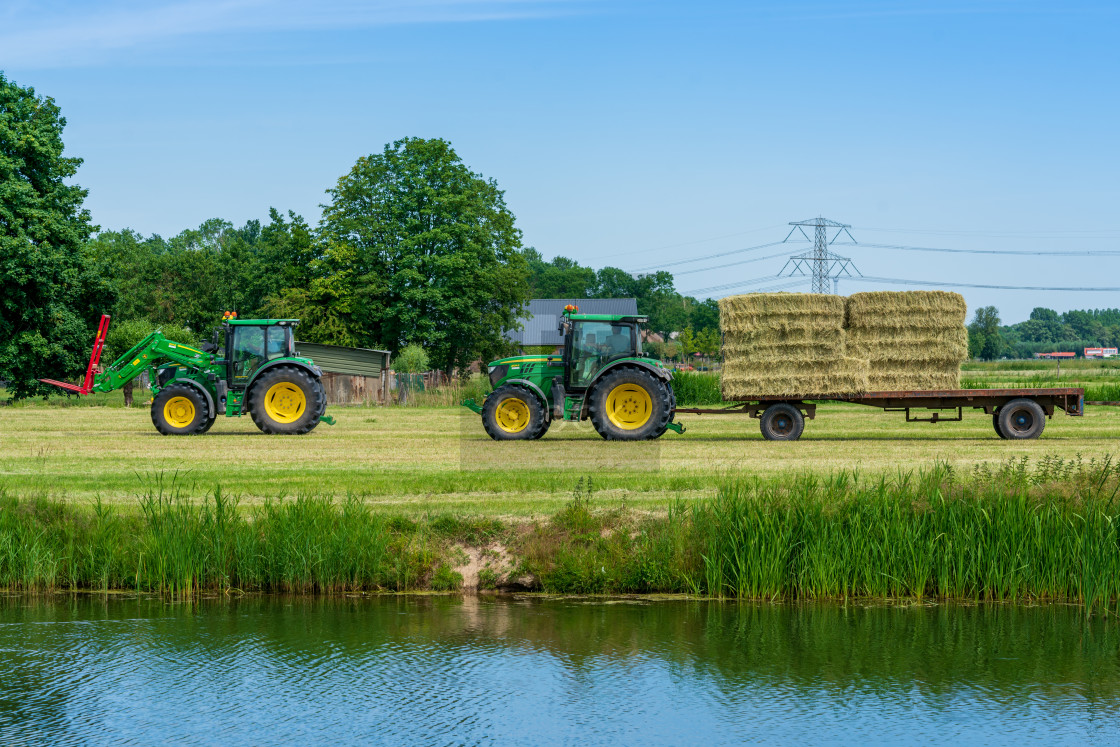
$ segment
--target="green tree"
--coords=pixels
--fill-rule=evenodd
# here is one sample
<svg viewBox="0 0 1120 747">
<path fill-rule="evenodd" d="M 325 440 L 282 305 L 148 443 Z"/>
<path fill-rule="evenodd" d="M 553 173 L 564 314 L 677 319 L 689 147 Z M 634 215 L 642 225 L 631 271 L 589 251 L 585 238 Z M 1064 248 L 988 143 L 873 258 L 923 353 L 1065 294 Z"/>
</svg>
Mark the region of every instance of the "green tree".
<svg viewBox="0 0 1120 747">
<path fill-rule="evenodd" d="M 40 377 L 69 378 L 83 373 L 100 307 L 113 304 L 113 290 L 84 251 L 84 244 L 95 229 L 83 204 L 87 191 L 66 181 L 75 175 L 82 159 L 64 156 L 62 133 L 66 123 L 53 99 L 38 96 L 32 88 L 19 87 L 0 73 L 0 379 L 6 380 L 13 397 L 21 398 L 46 389 L 35 380 Z"/>
<path fill-rule="evenodd" d="M 1002 339 L 999 333 L 1000 321 L 997 307 L 988 306 L 976 309 L 973 320 L 969 326 L 969 352 L 972 357 L 980 358 L 986 360 L 992 360 L 998 357 L 1002 351 Z"/>
<path fill-rule="evenodd" d="M 707 328 L 698 333 L 697 338 L 697 342 L 698 350 L 705 355 L 711 357 L 718 356 L 720 352 L 721 342 L 721 338 L 719 330 L 715 328 Z"/>
<path fill-rule="evenodd" d="M 698 330 L 715 330 L 718 337 L 719 323 L 719 314 L 718 301 L 709 298 L 699 302 L 687 296 L 686 300 L 691 302 L 689 313 L 689 325 Z"/>
<path fill-rule="evenodd" d="M 470 171 L 445 139 L 406 138 L 387 146 L 382 153 L 362 157 L 329 193 L 332 202 L 325 206 L 321 227 L 326 275 L 332 279 L 334 307 L 348 337 L 363 345 L 383 344 L 397 351 L 408 340 L 425 345 L 435 366 L 447 371 L 465 370 L 474 359 L 494 357 L 509 348 L 505 333 L 513 329 L 529 295 L 527 260 L 521 251 L 521 234 L 496 182 Z"/>
<path fill-rule="evenodd" d="M 596 271 L 589 267 L 583 267 L 573 260 L 560 256 L 546 262 L 536 249 L 529 247 L 524 250 L 529 270 L 530 298 L 590 298 L 596 290 Z"/>
<path fill-rule="evenodd" d="M 393 369 L 399 373 L 418 374 L 429 370 L 430 363 L 428 354 L 421 345 L 414 344 L 404 346 L 393 361 Z"/>
<path fill-rule="evenodd" d="M 686 328 L 681 330 L 677 338 L 682 362 L 687 362 L 688 357 L 693 353 L 698 351 L 698 342 L 695 334 L 691 328 Z"/>
</svg>

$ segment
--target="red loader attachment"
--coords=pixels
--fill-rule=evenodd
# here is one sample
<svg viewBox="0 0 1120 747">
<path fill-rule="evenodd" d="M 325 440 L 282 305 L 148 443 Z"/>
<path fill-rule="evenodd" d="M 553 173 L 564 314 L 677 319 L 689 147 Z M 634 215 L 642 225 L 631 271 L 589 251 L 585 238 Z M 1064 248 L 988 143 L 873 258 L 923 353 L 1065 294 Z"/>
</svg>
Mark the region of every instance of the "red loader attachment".
<svg viewBox="0 0 1120 747">
<path fill-rule="evenodd" d="M 91 394 L 94 374 L 99 362 L 109 327 L 111 316 L 102 314 L 83 384 L 81 386 L 49 379 L 39 379 L 41 382 L 51 384 L 81 395 Z"/>
</svg>

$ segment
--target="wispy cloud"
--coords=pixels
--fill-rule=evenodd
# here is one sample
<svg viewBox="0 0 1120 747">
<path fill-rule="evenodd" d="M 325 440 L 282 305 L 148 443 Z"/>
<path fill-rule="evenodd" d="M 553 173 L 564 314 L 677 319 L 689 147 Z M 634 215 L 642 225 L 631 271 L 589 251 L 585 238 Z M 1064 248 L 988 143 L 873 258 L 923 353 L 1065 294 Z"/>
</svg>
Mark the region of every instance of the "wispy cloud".
<svg viewBox="0 0 1120 747">
<path fill-rule="evenodd" d="M 124 52 L 154 50 L 169 42 L 205 36 L 303 30 L 354 29 L 399 24 L 479 22 L 547 17 L 572 12 L 571 4 L 562 0 L 321 0 L 317 3 L 298 0 L 201 0 L 170 2 L 126 0 L 103 2 L 15 2 L 0 11 L 0 68 L 64 67 L 99 63 Z"/>
</svg>

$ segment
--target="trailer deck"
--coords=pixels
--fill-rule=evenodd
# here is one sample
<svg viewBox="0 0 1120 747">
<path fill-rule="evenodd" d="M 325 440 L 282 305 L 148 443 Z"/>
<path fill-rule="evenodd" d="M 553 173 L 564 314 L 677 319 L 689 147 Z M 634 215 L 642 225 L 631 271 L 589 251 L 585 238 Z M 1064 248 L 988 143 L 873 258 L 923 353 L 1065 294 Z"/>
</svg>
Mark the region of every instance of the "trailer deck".
<svg viewBox="0 0 1120 747">
<path fill-rule="evenodd" d="M 905 414 L 907 422 L 957 422 L 963 420 L 964 409 L 979 409 L 992 416 L 994 429 L 1001 438 L 1014 440 L 1037 438 L 1044 428 L 1045 420 L 1059 410 L 1071 416 L 1084 415 L 1084 390 L 1080 388 L 1013 388 L 1007 389 L 924 390 L 867 392 L 849 395 L 806 395 L 794 398 L 786 396 L 762 395 L 741 398 L 724 408 L 677 408 L 675 412 L 695 414 L 744 414 L 759 419 L 763 436 L 770 440 L 797 440 L 803 431 L 805 419 L 815 419 L 818 402 L 847 402 Z M 912 410 L 928 411 L 927 417 L 913 417 Z M 955 411 L 954 415 L 942 416 L 947 411 Z"/>
</svg>

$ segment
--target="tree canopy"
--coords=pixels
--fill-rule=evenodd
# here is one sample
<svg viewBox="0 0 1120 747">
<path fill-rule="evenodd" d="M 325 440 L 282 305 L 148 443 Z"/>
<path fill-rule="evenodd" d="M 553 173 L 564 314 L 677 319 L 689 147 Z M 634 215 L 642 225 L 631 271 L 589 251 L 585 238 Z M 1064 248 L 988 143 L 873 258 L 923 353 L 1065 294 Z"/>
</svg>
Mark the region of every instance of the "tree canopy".
<svg viewBox="0 0 1120 747">
<path fill-rule="evenodd" d="M 364 157 L 329 191 L 319 232 L 324 252 L 308 289 L 282 293 L 277 307 L 315 320 L 316 329 L 360 346 L 380 344 L 397 351 L 409 343 L 421 344 L 428 352 L 434 365 L 447 371 L 468 366 L 475 358 L 496 355 L 506 346 L 505 333 L 513 329 L 529 295 L 527 262 L 521 251 L 521 234 L 496 182 L 469 170 L 445 139 L 406 138 L 387 145 L 383 152 Z"/>
<path fill-rule="evenodd" d="M 0 74 L 0 379 L 6 380 L 14 397 L 24 396 L 44 389 L 35 379 L 49 375 L 60 378 L 76 376 L 84 370 L 99 307 L 113 301 L 113 290 L 85 255 L 85 242 L 95 229 L 83 204 L 87 191 L 66 181 L 75 175 L 82 159 L 64 156 L 62 133 L 66 123 L 53 99 L 38 96 L 32 88 L 17 85 Z"/>
</svg>

